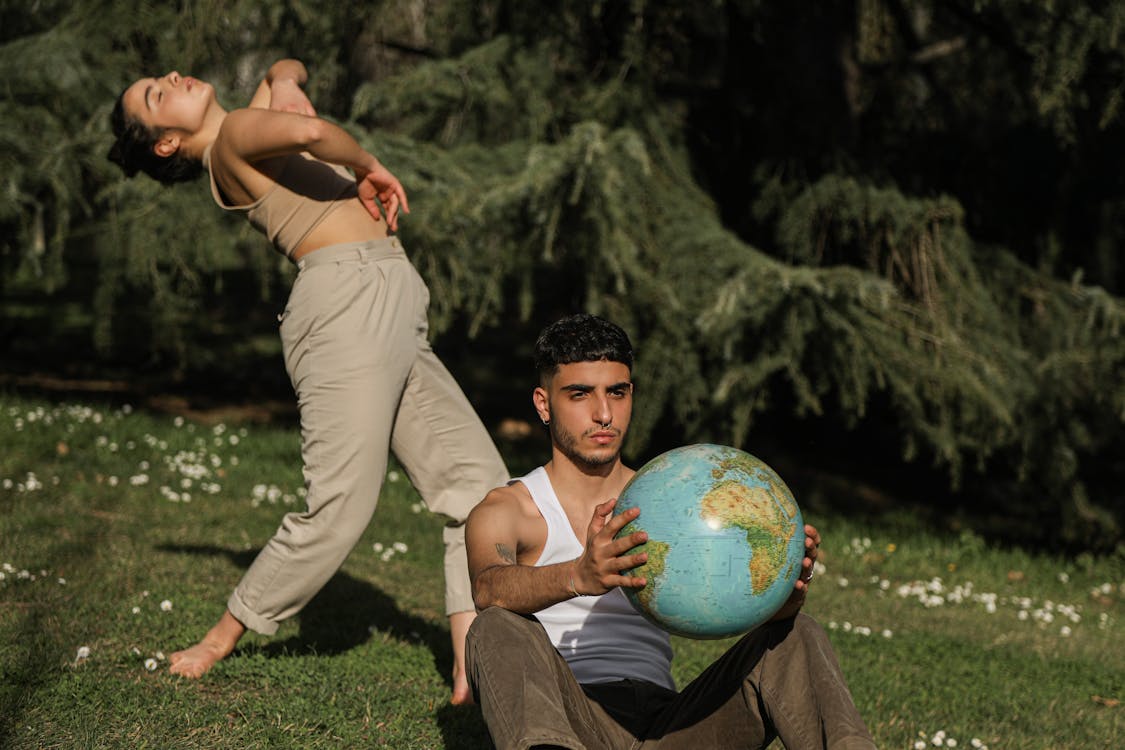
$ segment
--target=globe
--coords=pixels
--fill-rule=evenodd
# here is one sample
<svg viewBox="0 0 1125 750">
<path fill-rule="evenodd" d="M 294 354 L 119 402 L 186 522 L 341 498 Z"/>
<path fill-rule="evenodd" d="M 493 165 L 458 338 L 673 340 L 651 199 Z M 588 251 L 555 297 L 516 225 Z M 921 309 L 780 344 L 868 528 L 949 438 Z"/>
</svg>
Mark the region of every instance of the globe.
<svg viewBox="0 0 1125 750">
<path fill-rule="evenodd" d="M 771 618 L 791 595 L 804 555 L 804 521 L 792 494 L 777 473 L 755 456 L 732 447 L 710 444 L 696 444 L 673 449 L 647 462 L 634 476 L 619 495 L 616 512 L 638 507 L 641 515 L 618 533 L 618 537 L 639 529 L 648 532 L 648 541 L 631 552 L 646 551 L 648 561 L 627 574 L 647 577 L 647 585 L 641 589 L 623 588 L 630 602 L 643 617 L 672 634 L 701 639 L 720 638 L 747 632 Z"/>
</svg>

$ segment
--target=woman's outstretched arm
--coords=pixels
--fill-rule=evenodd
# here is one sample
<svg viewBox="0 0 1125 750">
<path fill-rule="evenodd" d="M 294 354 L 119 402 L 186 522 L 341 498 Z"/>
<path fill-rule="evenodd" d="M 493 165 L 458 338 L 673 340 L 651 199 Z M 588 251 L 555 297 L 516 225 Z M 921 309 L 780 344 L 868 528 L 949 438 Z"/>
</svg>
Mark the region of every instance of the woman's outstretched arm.
<svg viewBox="0 0 1125 750">
<path fill-rule="evenodd" d="M 410 213 L 404 189 L 396 177 L 380 163 L 376 157 L 363 149 L 353 137 L 337 125 L 320 118 L 262 109 L 241 109 L 228 113 L 214 147 L 214 159 L 225 168 L 216 171 L 216 176 L 224 190 L 229 189 L 224 180 L 228 175 L 245 185 L 261 176 L 252 165 L 256 162 L 273 157 L 306 151 L 318 159 L 347 167 L 355 173 L 360 199 L 372 214 L 377 217 L 381 203 L 389 227 L 396 231 L 398 212 Z"/>
</svg>

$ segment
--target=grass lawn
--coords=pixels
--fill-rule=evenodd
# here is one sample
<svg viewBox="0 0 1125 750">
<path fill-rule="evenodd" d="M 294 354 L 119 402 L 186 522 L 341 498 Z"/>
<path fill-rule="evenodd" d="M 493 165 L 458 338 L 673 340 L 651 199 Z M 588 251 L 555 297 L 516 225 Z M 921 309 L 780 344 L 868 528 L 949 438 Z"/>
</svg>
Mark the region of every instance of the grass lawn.
<svg viewBox="0 0 1125 750">
<path fill-rule="evenodd" d="M 248 635 L 237 651 L 199 682 L 169 676 L 166 655 L 196 641 L 220 615 L 230 591 L 286 511 L 302 506 L 298 435 L 294 428 L 195 422 L 118 407 L 57 404 L 0 394 L 0 748 L 490 748 L 478 710 L 448 706 L 450 650 L 442 603 L 440 520 L 425 512 L 402 472 L 391 471 L 374 521 L 337 575 L 300 615 L 286 622 L 273 638 Z M 807 610 L 829 630 L 858 705 L 881 748 L 1119 748 L 1125 737 L 1125 561 L 1121 557 L 1061 559 L 992 547 L 970 532 L 952 536 L 920 527 L 906 512 L 863 523 L 827 513 L 805 513 L 826 540 Z M 730 642 L 677 640 L 676 679 L 684 685 Z"/>
</svg>

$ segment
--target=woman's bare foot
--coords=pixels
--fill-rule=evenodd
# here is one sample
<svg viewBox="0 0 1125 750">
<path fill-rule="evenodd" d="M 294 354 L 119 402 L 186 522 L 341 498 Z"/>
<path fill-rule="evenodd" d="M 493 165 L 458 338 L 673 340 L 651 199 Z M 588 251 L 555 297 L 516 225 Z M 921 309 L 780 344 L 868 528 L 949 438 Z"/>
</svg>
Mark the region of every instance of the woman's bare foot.
<svg viewBox="0 0 1125 750">
<path fill-rule="evenodd" d="M 459 671 L 455 667 L 453 677 L 453 685 L 450 703 L 454 705 L 474 705 L 475 703 L 467 678 L 463 671 Z"/>
<path fill-rule="evenodd" d="M 475 703 L 468 681 L 465 666 L 465 639 L 470 626 L 477 614 L 472 611 L 452 613 L 449 617 L 454 662 L 452 672 L 453 684 L 450 702 L 454 705 L 471 705 Z"/>
<path fill-rule="evenodd" d="M 225 611 L 221 619 L 205 636 L 199 643 L 187 649 L 173 653 L 170 657 L 170 673 L 193 679 L 199 678 L 208 671 L 219 661 L 231 653 L 238 641 L 245 632 L 245 628 L 229 611 Z"/>
</svg>

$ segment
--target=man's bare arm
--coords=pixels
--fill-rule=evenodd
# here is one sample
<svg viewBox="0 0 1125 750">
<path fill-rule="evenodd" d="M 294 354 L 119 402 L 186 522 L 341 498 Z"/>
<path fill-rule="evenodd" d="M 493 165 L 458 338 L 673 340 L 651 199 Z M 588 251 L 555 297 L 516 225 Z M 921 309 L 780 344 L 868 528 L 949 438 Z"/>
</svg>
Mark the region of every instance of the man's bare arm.
<svg viewBox="0 0 1125 750">
<path fill-rule="evenodd" d="M 524 614 L 530 614 L 579 595 L 600 595 L 617 586 L 642 587 L 646 579 L 621 575 L 621 571 L 641 564 L 648 558 L 643 554 L 623 555 L 630 549 L 644 542 L 647 537 L 643 532 L 636 532 L 621 540 L 612 538 L 623 526 L 635 517 L 635 512 L 611 517 L 614 501 L 603 503 L 595 513 L 588 530 L 586 549 L 580 557 L 572 561 L 542 566 L 521 564 L 518 558 L 522 540 L 519 504 L 511 487 L 494 491 L 472 511 L 466 526 L 466 538 L 475 605 L 481 610 L 489 606 L 498 606 Z"/>
</svg>

